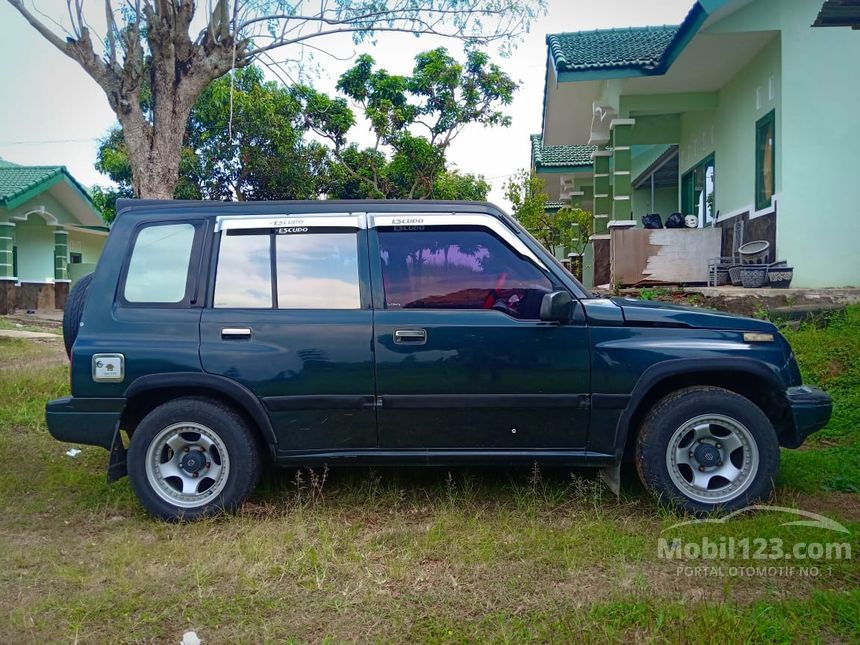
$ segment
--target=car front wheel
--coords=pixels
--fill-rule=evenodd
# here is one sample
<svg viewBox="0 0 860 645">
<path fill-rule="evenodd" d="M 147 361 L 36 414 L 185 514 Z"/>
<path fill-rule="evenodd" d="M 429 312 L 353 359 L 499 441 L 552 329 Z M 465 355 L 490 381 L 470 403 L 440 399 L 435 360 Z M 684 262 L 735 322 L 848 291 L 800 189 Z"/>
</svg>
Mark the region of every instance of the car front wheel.
<svg viewBox="0 0 860 645">
<path fill-rule="evenodd" d="M 739 394 L 718 387 L 698 386 L 677 391 L 660 400 L 647 414 L 640 430 L 636 448 L 636 464 L 641 479 L 646 488 L 667 506 L 695 514 L 709 513 L 716 510 L 733 511 L 770 496 L 779 464 L 779 445 L 772 424 L 757 406 Z"/>
<path fill-rule="evenodd" d="M 132 435 L 128 456 L 128 472 L 132 487 L 144 507 L 154 516 L 170 521 L 193 519 L 221 512 L 233 512 L 256 487 L 261 467 L 260 452 L 253 432 L 245 420 L 230 407 L 212 399 L 196 398 L 181 398 L 160 405 L 143 418 Z"/>
</svg>

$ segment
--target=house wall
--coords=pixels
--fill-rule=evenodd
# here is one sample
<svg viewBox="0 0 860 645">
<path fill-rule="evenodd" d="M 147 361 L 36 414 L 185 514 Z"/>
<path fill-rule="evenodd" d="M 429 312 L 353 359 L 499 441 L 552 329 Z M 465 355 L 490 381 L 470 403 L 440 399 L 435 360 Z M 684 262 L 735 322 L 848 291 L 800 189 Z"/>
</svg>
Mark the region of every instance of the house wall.
<svg viewBox="0 0 860 645">
<path fill-rule="evenodd" d="M 41 216 L 33 214 L 25 221 L 16 221 L 15 233 L 16 239 L 18 270 L 17 278 L 21 282 L 54 283 L 54 227 L 49 226 Z"/>
<path fill-rule="evenodd" d="M 860 33 L 849 28 L 810 28 L 822 4 L 816 0 L 756 0 L 707 29 L 711 33 L 780 29 L 780 67 L 785 83 L 779 83 L 781 104 L 777 112 L 777 188 L 778 196 L 777 245 L 779 255 L 795 267 L 793 287 L 811 287 L 860 285 L 860 256 L 856 249 L 860 233 L 860 209 L 855 191 L 850 190 L 856 165 L 856 151 L 860 146 L 860 58 Z M 719 156 L 716 161 L 718 202 L 722 185 Z"/>
<path fill-rule="evenodd" d="M 69 230 L 69 252 L 81 253 L 82 257 L 82 263 L 78 264 L 69 264 L 69 277 L 73 284 L 79 279 L 85 275 L 94 271 L 102 250 L 107 239 L 105 236 Z"/>
<path fill-rule="evenodd" d="M 716 184 L 715 209 L 724 217 L 734 212 L 751 209 L 755 200 L 755 121 L 776 109 L 776 193 L 780 192 L 782 184 L 781 143 L 782 113 L 780 95 L 781 82 L 780 67 L 780 38 L 776 36 L 731 80 L 718 93 L 718 107 L 713 110 L 686 112 L 681 114 L 680 165 L 681 176 L 713 152 L 715 158 Z"/>
<path fill-rule="evenodd" d="M 659 187 L 655 188 L 655 207 L 653 211 L 651 209 L 651 191 L 650 187 L 643 187 L 633 191 L 632 198 L 633 215 L 638 227 L 642 227 L 641 216 L 653 212 L 660 214 L 663 222 L 665 223 L 667 216 L 678 210 L 678 191 L 676 187 Z"/>
<path fill-rule="evenodd" d="M 778 242 L 781 253 L 795 268 L 795 281 L 792 286 L 837 286 L 860 285 L 860 254 L 857 249 L 860 232 L 860 206 L 854 186 L 860 137 L 860 33 L 847 28 L 808 28 L 818 12 L 815 3 L 781 0 L 780 18 L 783 28 L 783 67 L 792 77 L 783 89 L 784 116 L 783 136 L 776 143 L 788 152 L 781 157 L 783 161 L 781 196 L 778 223 Z"/>
</svg>

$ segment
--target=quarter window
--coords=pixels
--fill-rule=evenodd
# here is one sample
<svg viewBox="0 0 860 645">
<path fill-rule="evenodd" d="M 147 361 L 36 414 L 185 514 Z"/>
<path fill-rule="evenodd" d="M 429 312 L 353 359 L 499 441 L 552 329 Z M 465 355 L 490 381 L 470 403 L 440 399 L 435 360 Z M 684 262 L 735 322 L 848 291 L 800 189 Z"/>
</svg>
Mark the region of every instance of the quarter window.
<svg viewBox="0 0 860 645">
<path fill-rule="evenodd" d="M 379 236 L 386 309 L 495 309 L 517 318 L 538 319 L 542 296 L 552 290 L 552 283 L 535 265 L 518 255 L 498 238 L 486 230 L 456 230 L 431 228 L 423 231 L 380 231 Z"/>
<path fill-rule="evenodd" d="M 195 233 L 195 226 L 183 223 L 148 226 L 140 230 L 135 241 L 128 267 L 124 290 L 125 301 L 132 303 L 174 304 L 184 301 L 187 288 L 189 268 Z"/>
</svg>

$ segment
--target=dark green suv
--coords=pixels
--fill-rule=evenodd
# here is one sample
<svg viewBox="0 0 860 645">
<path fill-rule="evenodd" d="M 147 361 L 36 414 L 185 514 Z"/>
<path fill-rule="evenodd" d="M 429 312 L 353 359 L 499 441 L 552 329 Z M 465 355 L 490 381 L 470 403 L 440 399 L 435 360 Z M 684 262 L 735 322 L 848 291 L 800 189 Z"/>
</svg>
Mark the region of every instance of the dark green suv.
<svg viewBox="0 0 860 645">
<path fill-rule="evenodd" d="M 741 507 L 770 494 L 782 446 L 795 448 L 830 419 L 832 401 L 824 392 L 803 385 L 790 346 L 771 323 L 709 311 L 620 298 L 600 298 L 588 292 L 512 218 L 486 203 L 369 201 L 234 203 L 119 201 L 116 220 L 95 273 L 79 281 L 70 294 L 64 329 L 70 353 L 72 396 L 47 403 L 47 427 L 58 440 L 102 446 L 110 450 L 109 478 L 127 475 L 145 508 L 165 519 L 191 518 L 237 507 L 253 490 L 265 460 L 284 465 L 538 463 L 601 467 L 613 482 L 624 457 L 634 459 L 645 487 L 667 504 L 696 513 Z"/>
</svg>

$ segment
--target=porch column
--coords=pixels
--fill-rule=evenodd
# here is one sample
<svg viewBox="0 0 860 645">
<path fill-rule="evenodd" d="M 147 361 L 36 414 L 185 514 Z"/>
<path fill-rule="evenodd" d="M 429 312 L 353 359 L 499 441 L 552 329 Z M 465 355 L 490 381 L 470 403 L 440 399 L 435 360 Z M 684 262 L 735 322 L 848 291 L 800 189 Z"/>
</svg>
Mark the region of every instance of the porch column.
<svg viewBox="0 0 860 645">
<path fill-rule="evenodd" d="M 68 269 L 68 232 L 63 229 L 55 229 L 54 234 L 54 278 L 55 282 L 69 282 Z"/>
<path fill-rule="evenodd" d="M 613 119 L 610 124 L 612 147 L 612 184 L 613 192 L 612 221 L 628 221 L 632 220 L 631 148 L 633 128 L 636 119 L 627 118 L 625 119 Z"/>
<path fill-rule="evenodd" d="M 16 285 L 17 277 L 15 276 L 14 267 L 15 224 L 11 222 L 0 222 L 0 315 L 14 313 L 16 305 Z"/>
<path fill-rule="evenodd" d="M 15 223 L 11 222 L 0 222 L 0 280 L 4 280 L 15 279 L 13 259 L 14 258 L 13 249 L 15 245 Z"/>
<path fill-rule="evenodd" d="M 54 306 L 58 309 L 63 309 L 65 305 L 69 290 L 70 284 L 68 265 L 68 232 L 64 229 L 58 228 L 54 230 Z"/>
<path fill-rule="evenodd" d="M 593 153 L 594 177 L 593 216 L 594 216 L 592 241 L 593 259 L 593 286 L 608 284 L 610 279 L 610 256 L 608 222 L 612 213 L 612 185 L 610 173 L 610 160 L 612 155 L 611 151 L 604 149 L 598 149 Z"/>
</svg>

